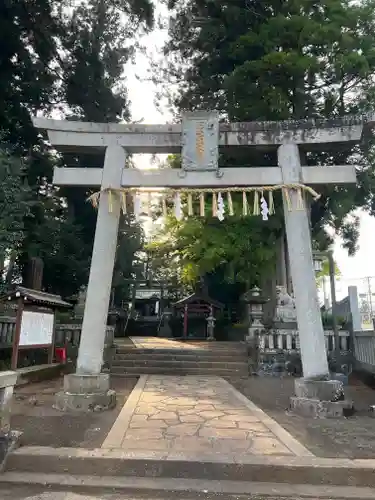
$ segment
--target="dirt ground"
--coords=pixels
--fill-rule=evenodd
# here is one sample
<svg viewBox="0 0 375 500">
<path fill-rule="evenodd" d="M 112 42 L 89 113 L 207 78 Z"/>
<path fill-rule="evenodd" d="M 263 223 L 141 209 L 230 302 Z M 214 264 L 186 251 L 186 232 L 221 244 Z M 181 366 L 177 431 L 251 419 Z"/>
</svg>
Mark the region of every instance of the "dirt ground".
<svg viewBox="0 0 375 500">
<path fill-rule="evenodd" d="M 228 379 L 234 387 L 260 407 L 317 456 L 331 458 L 375 458 L 375 418 L 370 416 L 368 406 L 375 404 L 375 391 L 365 385 L 357 379 L 352 378 L 350 385 L 346 389 L 347 398 L 354 401 L 356 412 L 353 417 L 338 419 L 310 419 L 291 415 L 288 411 L 290 397 L 294 392 L 294 379 L 290 377 L 283 378 L 271 377 L 252 377 L 248 379 Z"/>
<path fill-rule="evenodd" d="M 170 493 L 168 492 L 156 495 L 151 492 L 145 492 L 137 494 L 129 494 L 118 492 L 92 492 L 84 491 L 76 492 L 58 491 L 42 487 L 35 487 L 25 486 L 21 487 L 15 486 L 11 486 L 4 488 L 0 488 L 0 496 L 1 500 L 281 500 L 281 497 L 276 497 L 252 495 L 238 495 L 216 494 L 189 492 Z M 288 500 L 304 500 L 297 496 L 295 497 L 288 497 Z"/>
<path fill-rule="evenodd" d="M 78 414 L 62 413 L 52 408 L 54 400 L 54 394 L 62 388 L 63 380 L 59 379 L 25 386 L 16 389 L 12 409 L 11 425 L 12 429 L 22 431 L 22 436 L 20 442 L 21 446 L 81 447 L 86 448 L 93 448 L 100 447 L 106 436 L 113 425 L 126 400 L 137 382 L 137 377 L 115 379 L 111 384 L 117 393 L 118 403 L 114 410 L 103 412 L 96 412 L 88 414 Z"/>
</svg>

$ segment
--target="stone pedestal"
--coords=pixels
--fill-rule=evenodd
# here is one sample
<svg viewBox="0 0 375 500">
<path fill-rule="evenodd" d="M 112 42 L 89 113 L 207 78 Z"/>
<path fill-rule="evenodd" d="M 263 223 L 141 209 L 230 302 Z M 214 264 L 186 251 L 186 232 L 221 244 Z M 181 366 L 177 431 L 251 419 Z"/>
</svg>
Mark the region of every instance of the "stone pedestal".
<svg viewBox="0 0 375 500">
<path fill-rule="evenodd" d="M 94 411 L 103 411 L 116 407 L 116 392 L 110 389 L 110 381 L 109 374 L 88 375 L 84 374 L 71 374 L 64 377 L 64 386 L 63 391 L 57 393 L 55 397 L 55 408 L 61 411 L 87 412 Z"/>
<path fill-rule="evenodd" d="M 343 382 L 336 380 L 317 380 L 301 378 L 295 380 L 295 396 L 291 397 L 290 404 L 291 411 L 302 416 L 317 418 L 335 418 L 348 416 L 353 413 L 353 402 L 345 399 Z"/>
<path fill-rule="evenodd" d="M 12 433 L 10 427 L 11 405 L 12 405 L 13 391 L 17 380 L 18 374 L 13 371 L 7 371 L 0 373 L 0 464 L 3 462 L 17 434 Z"/>
</svg>

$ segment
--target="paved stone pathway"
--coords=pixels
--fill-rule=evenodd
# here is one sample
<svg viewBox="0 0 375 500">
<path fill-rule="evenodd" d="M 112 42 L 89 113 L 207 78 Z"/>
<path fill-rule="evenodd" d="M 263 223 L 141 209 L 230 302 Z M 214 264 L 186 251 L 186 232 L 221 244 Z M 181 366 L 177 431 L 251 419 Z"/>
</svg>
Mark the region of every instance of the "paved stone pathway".
<svg viewBox="0 0 375 500">
<path fill-rule="evenodd" d="M 266 414 L 237 391 L 226 381 L 220 377 L 184 376 L 142 376 L 133 392 L 125 404 L 117 420 L 103 444 L 101 448 L 121 448 L 133 457 L 202 461 L 204 459 L 225 462 L 240 462 L 248 455 L 311 455 L 311 453 Z"/>
</svg>

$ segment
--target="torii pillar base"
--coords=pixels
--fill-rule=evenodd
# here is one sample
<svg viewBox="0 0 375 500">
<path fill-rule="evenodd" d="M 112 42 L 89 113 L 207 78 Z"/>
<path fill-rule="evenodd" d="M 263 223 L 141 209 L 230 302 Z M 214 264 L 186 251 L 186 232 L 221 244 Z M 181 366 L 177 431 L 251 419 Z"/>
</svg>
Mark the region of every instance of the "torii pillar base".
<svg viewBox="0 0 375 500">
<path fill-rule="evenodd" d="M 63 391 L 59 392 L 55 395 L 55 401 L 54 408 L 60 411 L 69 412 L 92 412 L 109 410 L 116 406 L 116 392 L 110 389 L 110 379 L 109 374 L 102 373 L 97 375 L 73 374 L 66 375 L 64 378 L 64 386 Z"/>
<path fill-rule="evenodd" d="M 290 411 L 303 417 L 318 418 L 338 418 L 351 416 L 354 412 L 353 401 L 345 400 L 343 382 L 335 380 L 319 380 L 301 378 L 295 380 L 295 396 L 290 398 Z"/>
</svg>

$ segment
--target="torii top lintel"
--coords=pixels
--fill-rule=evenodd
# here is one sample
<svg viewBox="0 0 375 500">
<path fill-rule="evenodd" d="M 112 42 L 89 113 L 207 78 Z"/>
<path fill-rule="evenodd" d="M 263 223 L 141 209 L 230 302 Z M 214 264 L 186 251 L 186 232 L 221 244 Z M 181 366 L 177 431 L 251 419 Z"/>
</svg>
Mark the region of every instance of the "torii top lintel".
<svg viewBox="0 0 375 500">
<path fill-rule="evenodd" d="M 375 114 L 364 116 L 349 116 L 342 118 L 326 120 L 305 120 L 269 122 L 220 123 L 219 142 L 219 147 L 254 147 L 275 149 L 282 143 L 295 143 L 301 146 L 306 150 L 324 146 L 325 151 L 330 144 L 334 145 L 360 142 L 363 131 L 375 125 Z M 33 121 L 35 127 L 46 130 L 52 145 L 61 151 L 79 153 L 92 148 L 99 150 L 111 145 L 121 145 L 130 153 L 176 153 L 181 151 L 182 137 L 180 124 L 168 125 L 121 124 L 109 123 L 96 123 L 72 121 L 53 120 L 35 117 Z"/>
</svg>

